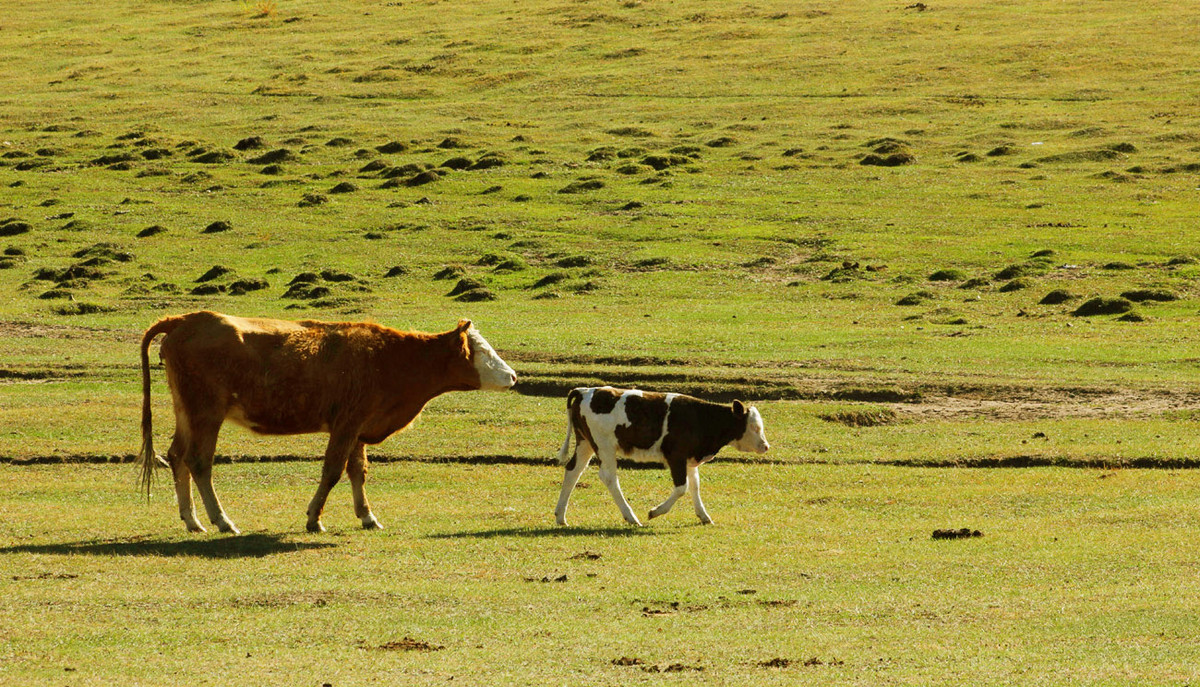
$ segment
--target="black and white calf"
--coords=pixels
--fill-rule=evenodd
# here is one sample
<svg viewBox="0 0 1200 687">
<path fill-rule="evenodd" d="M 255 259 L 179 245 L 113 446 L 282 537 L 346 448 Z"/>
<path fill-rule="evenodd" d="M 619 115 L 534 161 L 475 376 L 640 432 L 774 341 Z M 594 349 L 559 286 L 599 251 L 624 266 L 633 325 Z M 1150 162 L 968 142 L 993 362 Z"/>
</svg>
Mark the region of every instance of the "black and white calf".
<svg viewBox="0 0 1200 687">
<path fill-rule="evenodd" d="M 684 395 L 599 387 L 573 389 L 567 396 L 567 434 L 559 453 L 559 462 L 566 470 L 556 510 L 556 522 L 563 526 L 570 495 L 593 455 L 599 456 L 599 477 L 608 489 L 625 520 L 634 525 L 641 525 L 621 491 L 616 473 L 618 456 L 644 462 L 662 462 L 669 468 L 675 488 L 668 498 L 649 512 L 649 519 L 666 514 L 690 488 L 696 514 L 704 525 L 712 522 L 701 500 L 699 492 L 698 465 L 711 460 L 726 444 L 745 452 L 765 453 L 769 449 L 759 411 L 736 400 L 729 406 L 712 403 Z M 568 460 L 572 434 L 576 439 L 575 454 Z"/>
</svg>

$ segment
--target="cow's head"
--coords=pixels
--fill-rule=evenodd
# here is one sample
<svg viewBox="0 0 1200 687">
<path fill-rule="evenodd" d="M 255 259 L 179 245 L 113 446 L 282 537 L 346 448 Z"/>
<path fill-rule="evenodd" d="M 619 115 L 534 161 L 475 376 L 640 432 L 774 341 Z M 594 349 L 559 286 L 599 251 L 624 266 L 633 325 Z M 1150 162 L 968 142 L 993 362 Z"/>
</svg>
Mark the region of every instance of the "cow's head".
<svg viewBox="0 0 1200 687">
<path fill-rule="evenodd" d="M 747 407 L 739 401 L 734 400 L 732 407 L 734 416 L 740 420 L 745 419 L 745 429 L 742 435 L 733 442 L 734 448 L 741 451 L 763 454 L 769 450 L 769 444 L 764 433 L 763 421 L 759 412 L 754 406 Z"/>
<path fill-rule="evenodd" d="M 500 391 L 509 389 L 516 384 L 517 378 L 513 369 L 503 361 L 487 341 L 473 327 L 469 320 L 460 320 L 456 331 L 463 339 L 473 366 L 478 375 L 479 389 Z"/>
</svg>

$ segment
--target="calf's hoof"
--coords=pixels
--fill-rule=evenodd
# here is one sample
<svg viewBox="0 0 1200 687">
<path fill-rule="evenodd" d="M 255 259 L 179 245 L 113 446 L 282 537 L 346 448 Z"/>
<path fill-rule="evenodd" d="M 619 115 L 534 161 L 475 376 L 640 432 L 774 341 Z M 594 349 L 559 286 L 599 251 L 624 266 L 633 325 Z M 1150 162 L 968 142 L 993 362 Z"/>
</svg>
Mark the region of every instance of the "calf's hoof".
<svg viewBox="0 0 1200 687">
<path fill-rule="evenodd" d="M 326 531 L 325 527 L 318 521 L 314 522 L 307 522 L 306 527 L 307 531 L 311 533 L 318 533 Z"/>
<path fill-rule="evenodd" d="M 380 530 L 384 529 L 383 527 L 373 515 L 372 515 L 362 519 L 362 528 L 365 530 Z"/>
<path fill-rule="evenodd" d="M 241 534 L 240 530 L 231 522 L 227 520 L 216 523 L 216 524 L 220 532 L 237 535 Z"/>
</svg>

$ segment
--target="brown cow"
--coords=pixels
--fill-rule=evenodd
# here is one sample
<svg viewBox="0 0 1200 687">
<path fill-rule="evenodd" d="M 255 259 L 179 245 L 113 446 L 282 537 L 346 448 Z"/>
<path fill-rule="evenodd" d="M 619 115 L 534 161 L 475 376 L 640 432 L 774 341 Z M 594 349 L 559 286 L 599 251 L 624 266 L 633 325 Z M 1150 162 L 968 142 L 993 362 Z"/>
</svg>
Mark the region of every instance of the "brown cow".
<svg viewBox="0 0 1200 687">
<path fill-rule="evenodd" d="M 244 318 L 203 311 L 160 319 L 145 332 L 141 346 L 143 392 L 141 465 L 143 483 L 148 495 L 155 465 L 172 467 L 180 515 L 189 531 L 204 532 L 193 506 L 190 481 L 193 477 L 210 520 L 220 531 L 239 533 L 224 511 L 212 487 L 212 463 L 219 430 L 226 419 L 263 434 L 279 435 L 324 432 L 330 433 L 321 481 L 307 511 L 309 531 L 324 531 L 320 519 L 329 491 L 346 471 L 351 482 L 355 511 L 365 529 L 382 528 L 369 507 L 364 490 L 367 462 L 364 445 L 378 443 L 409 425 L 432 398 L 449 391 L 504 390 L 516 384 L 516 375 L 466 319 L 446 333 L 403 332 L 371 323 L 335 323 Z M 174 404 L 176 429 L 166 462 L 154 452 L 150 408 L 149 345 L 159 334 L 166 334 L 160 350 Z"/>
</svg>

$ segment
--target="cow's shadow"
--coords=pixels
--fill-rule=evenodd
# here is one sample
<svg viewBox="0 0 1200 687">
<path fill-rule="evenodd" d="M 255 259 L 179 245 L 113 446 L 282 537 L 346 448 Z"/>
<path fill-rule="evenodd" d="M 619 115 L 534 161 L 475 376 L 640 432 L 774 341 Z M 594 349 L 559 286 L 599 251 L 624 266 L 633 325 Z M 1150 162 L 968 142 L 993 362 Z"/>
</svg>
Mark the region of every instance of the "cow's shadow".
<svg viewBox="0 0 1200 687">
<path fill-rule="evenodd" d="M 255 533 L 237 536 L 210 535 L 205 538 L 184 539 L 170 538 L 135 537 L 49 544 L 32 544 L 4 547 L 0 547 L 0 554 L 27 553 L 61 555 L 195 557 L 215 559 L 256 558 L 279 554 L 334 547 L 335 543 L 323 542 L 293 541 L 285 534 Z"/>
<path fill-rule="evenodd" d="M 644 527 L 639 528 L 630 526 L 595 527 L 546 526 L 548 527 L 518 527 L 430 534 L 424 538 L 431 539 L 486 539 L 507 537 L 530 538 L 575 537 L 618 537 L 657 536 L 660 532 Z"/>
</svg>

